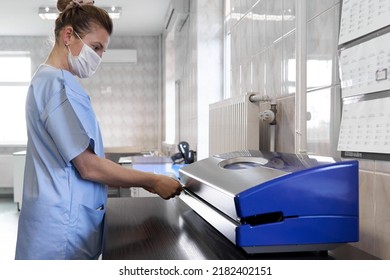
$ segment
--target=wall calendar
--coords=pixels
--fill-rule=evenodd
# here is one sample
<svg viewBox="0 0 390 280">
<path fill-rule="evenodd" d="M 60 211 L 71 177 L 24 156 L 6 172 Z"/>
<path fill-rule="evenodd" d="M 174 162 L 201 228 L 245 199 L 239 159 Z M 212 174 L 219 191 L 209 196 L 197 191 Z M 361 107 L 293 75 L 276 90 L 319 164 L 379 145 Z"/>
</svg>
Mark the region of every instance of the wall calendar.
<svg viewBox="0 0 390 280">
<path fill-rule="evenodd" d="M 390 0 L 344 0 L 342 4 L 342 10 L 339 40 L 339 62 L 343 105 L 338 147 L 344 157 L 390 160 L 390 40 Z"/>
<path fill-rule="evenodd" d="M 344 44 L 350 41 L 380 29 L 389 25 L 390 11 L 390 1 L 386 0 L 342 0 L 342 16 L 340 26 L 339 45 Z"/>
</svg>

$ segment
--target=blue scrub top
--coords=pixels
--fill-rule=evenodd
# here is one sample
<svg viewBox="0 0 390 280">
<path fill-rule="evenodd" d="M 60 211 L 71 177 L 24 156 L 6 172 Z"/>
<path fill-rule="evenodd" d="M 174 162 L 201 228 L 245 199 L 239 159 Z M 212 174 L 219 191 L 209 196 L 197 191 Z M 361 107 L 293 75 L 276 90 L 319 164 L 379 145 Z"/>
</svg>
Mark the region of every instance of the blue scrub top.
<svg viewBox="0 0 390 280">
<path fill-rule="evenodd" d="M 77 80 L 70 72 L 57 69 L 47 65 L 41 65 L 32 79 L 26 102 L 26 112 L 28 139 L 23 194 L 23 205 L 19 219 L 16 253 L 15 259 L 97 259 L 101 253 L 103 238 L 103 226 L 107 197 L 107 189 L 104 185 L 82 179 L 72 163 L 73 159 L 89 147 L 100 157 L 104 157 L 104 150 L 100 130 L 88 96 Z"/>
</svg>

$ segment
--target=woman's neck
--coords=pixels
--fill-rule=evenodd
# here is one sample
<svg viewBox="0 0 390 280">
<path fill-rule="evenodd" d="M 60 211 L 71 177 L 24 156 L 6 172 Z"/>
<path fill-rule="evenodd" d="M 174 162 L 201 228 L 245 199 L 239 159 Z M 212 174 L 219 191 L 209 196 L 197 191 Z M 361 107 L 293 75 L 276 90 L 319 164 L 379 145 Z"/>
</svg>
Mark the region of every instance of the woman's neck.
<svg viewBox="0 0 390 280">
<path fill-rule="evenodd" d="M 67 58 L 68 53 L 66 47 L 61 48 L 57 45 L 55 45 L 46 60 L 45 63 L 46 64 L 59 69 L 69 70 L 69 66 Z"/>
</svg>

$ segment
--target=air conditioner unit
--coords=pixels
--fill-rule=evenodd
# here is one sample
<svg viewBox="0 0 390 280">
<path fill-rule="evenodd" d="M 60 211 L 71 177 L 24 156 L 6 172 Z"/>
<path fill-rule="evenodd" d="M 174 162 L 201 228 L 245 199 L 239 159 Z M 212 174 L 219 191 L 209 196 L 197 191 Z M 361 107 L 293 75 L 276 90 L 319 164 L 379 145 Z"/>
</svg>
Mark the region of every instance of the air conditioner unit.
<svg viewBox="0 0 390 280">
<path fill-rule="evenodd" d="M 108 49 L 103 55 L 102 59 L 102 63 L 113 64 L 129 64 L 133 65 L 137 64 L 137 50 L 129 49 Z"/>
<path fill-rule="evenodd" d="M 189 16 L 190 4 L 189 0 L 171 0 L 171 2 L 168 9 L 165 20 L 165 31 L 168 32 L 174 29 L 177 31 L 180 31 L 184 25 Z"/>
</svg>

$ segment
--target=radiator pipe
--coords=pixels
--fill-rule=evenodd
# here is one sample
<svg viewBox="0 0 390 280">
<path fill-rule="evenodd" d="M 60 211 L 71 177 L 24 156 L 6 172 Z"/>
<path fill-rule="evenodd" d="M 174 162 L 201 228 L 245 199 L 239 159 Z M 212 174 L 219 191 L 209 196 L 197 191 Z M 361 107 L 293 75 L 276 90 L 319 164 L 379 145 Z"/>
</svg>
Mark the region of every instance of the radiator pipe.
<svg viewBox="0 0 390 280">
<path fill-rule="evenodd" d="M 275 151 L 276 135 L 276 125 L 270 125 L 269 129 L 270 131 L 270 140 L 269 138 L 270 144 L 270 152 L 275 152 L 276 150 Z"/>
<path fill-rule="evenodd" d="M 276 115 L 277 111 L 275 102 L 270 104 L 270 109 L 260 112 L 258 116 L 260 120 L 265 122 L 269 124 L 269 138 L 270 150 L 271 152 L 275 152 L 276 134 Z"/>
<path fill-rule="evenodd" d="M 254 93 L 249 96 L 249 101 L 253 103 L 257 102 L 261 102 L 270 101 L 268 97 L 266 96 L 261 95 L 261 94 Z"/>
<path fill-rule="evenodd" d="M 277 112 L 276 105 L 277 104 L 273 103 L 272 102 L 270 110 L 274 113 L 274 117 L 275 116 L 273 120 L 270 124 L 271 125 L 276 125 L 276 116 Z"/>
</svg>

